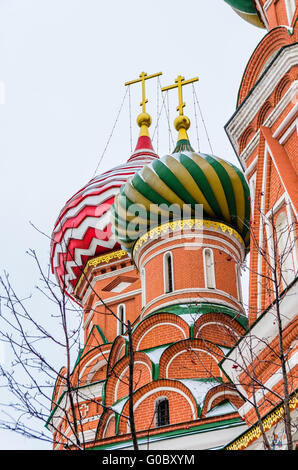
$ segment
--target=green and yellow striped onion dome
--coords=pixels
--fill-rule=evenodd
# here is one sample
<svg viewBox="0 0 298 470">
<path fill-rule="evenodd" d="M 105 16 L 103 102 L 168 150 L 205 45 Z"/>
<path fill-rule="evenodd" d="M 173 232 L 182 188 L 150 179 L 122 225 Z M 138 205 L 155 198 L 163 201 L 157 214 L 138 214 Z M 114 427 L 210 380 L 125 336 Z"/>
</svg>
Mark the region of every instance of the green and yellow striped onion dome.
<svg viewBox="0 0 298 470">
<path fill-rule="evenodd" d="M 226 3 L 230 5 L 237 14 L 245 20 L 253 25 L 258 27 L 263 28 L 265 27 L 259 16 L 254 0 L 224 0 Z"/>
<path fill-rule="evenodd" d="M 186 204 L 190 210 L 188 218 L 195 218 L 195 208 L 198 204 L 202 205 L 204 219 L 222 222 L 234 228 L 241 237 L 248 250 L 250 237 L 249 232 L 250 204 L 249 188 L 242 172 L 233 165 L 215 156 L 194 152 L 188 141 L 179 140 L 173 154 L 167 155 L 145 166 L 127 181 L 121 188 L 111 209 L 112 224 L 115 237 L 126 251 L 131 252 L 137 239 L 152 228 L 152 215 L 162 213 L 171 220 L 171 207 L 174 203 L 182 209 Z M 138 218 L 138 228 L 130 232 L 131 221 L 135 222 Z M 158 217 L 155 218 L 156 226 L 160 225 Z M 141 211 L 135 211 L 139 206 Z"/>
</svg>

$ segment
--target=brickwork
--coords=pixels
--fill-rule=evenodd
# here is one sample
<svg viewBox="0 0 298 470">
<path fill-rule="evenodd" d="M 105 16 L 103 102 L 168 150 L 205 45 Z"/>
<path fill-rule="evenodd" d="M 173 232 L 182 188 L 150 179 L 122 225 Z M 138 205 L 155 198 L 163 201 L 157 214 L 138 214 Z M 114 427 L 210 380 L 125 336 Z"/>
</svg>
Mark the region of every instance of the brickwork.
<svg viewBox="0 0 298 470">
<path fill-rule="evenodd" d="M 244 400 L 238 394 L 235 387 L 230 384 L 229 385 L 225 384 L 221 384 L 215 387 L 208 391 L 205 398 L 204 403 L 201 414 L 202 417 L 205 417 L 208 411 L 212 410 L 215 407 L 221 403 L 227 400 L 231 403 L 238 409 L 244 404 Z"/>
<path fill-rule="evenodd" d="M 138 438 L 159 435 L 166 432 L 184 432 L 231 419 L 242 420 L 238 411 L 212 415 L 212 411 L 219 405 L 228 403 L 240 411 L 248 426 L 255 424 L 257 419 L 255 408 L 243 400 L 244 393 L 251 401 L 255 374 L 259 382 L 256 396 L 258 409 L 263 417 L 282 401 L 284 394 L 284 381 L 276 375 L 280 373 L 280 341 L 277 335 L 266 345 L 267 331 L 263 331 L 260 340 L 264 345 L 252 363 L 247 365 L 237 374 L 238 365 L 234 364 L 235 384 L 231 383 L 232 378 L 223 372 L 225 355 L 241 345 L 246 332 L 244 325 L 238 269 L 245 257 L 244 245 L 239 235 L 219 225 L 204 226 L 201 232 L 188 229 L 178 234 L 174 232 L 145 241 L 134 253 L 132 259 L 123 251 L 107 253 L 107 258 L 89 260 L 75 289 L 76 298 L 84 304 L 84 346 L 71 373 L 73 387 L 78 396 L 79 387 L 90 396 L 89 401 L 82 393 L 75 411 L 89 437 L 87 447 L 124 443 L 130 440 L 128 383 L 129 377 L 128 337 L 126 329 L 120 329 L 116 316 L 120 305 L 125 307 L 125 321 L 129 320 L 133 326 L 134 369 L 133 392 L 134 416 Z M 251 328 L 275 298 L 270 279 L 272 273 L 267 262 L 270 256 L 269 231 L 263 220 L 273 211 L 273 223 L 277 225 L 277 217 L 284 211 L 289 224 L 295 219 L 298 207 L 297 184 L 297 133 L 294 123 L 297 116 L 295 112 L 296 98 L 289 98 L 298 76 L 298 65 L 291 65 L 280 74 L 279 66 L 284 51 L 289 50 L 298 38 L 297 8 L 290 23 L 291 31 L 285 0 L 270 2 L 260 1 L 268 32 L 253 52 L 243 75 L 238 98 L 239 132 L 235 141 L 252 190 L 251 198 L 254 202 L 251 217 L 249 308 L 249 321 Z M 297 386 L 297 366 L 291 365 L 296 351 L 297 326 L 291 321 L 283 330 L 283 350 L 289 365 L 288 381 L 290 394 Z M 170 421 L 158 428 L 156 405 L 160 399 L 168 399 Z M 53 404 L 63 400 L 67 370 L 63 367 L 57 380 L 53 397 Z M 52 410 L 57 419 L 58 429 L 64 436 L 73 437 L 69 422 L 58 414 L 53 405 Z M 272 75 L 277 84 L 269 91 L 261 88 L 263 78 L 273 70 Z M 171 260 L 170 279 L 164 260 L 165 253 L 170 253 Z M 198 303 L 210 306 L 208 312 L 193 309 Z M 245 115 L 243 109 L 251 101 L 250 111 Z M 269 332 L 273 321 L 271 316 L 266 326 Z M 210 250 L 208 264 L 205 255 L 205 249 Z M 294 249 L 291 254 L 294 267 L 296 253 Z M 262 90 L 256 99 L 253 92 Z M 281 274 L 281 267 L 277 266 L 277 273 Z M 192 307 L 191 313 L 187 311 L 186 306 Z M 205 392 L 198 393 L 200 385 Z"/>
<path fill-rule="evenodd" d="M 159 375 L 162 378 L 180 379 L 191 378 L 199 378 L 222 377 L 222 373 L 218 366 L 218 362 L 223 356 L 222 351 L 218 347 L 201 340 L 195 339 L 191 341 L 186 340 L 177 342 L 167 349 L 160 358 Z"/>
<path fill-rule="evenodd" d="M 150 383 L 138 390 L 134 395 L 134 412 L 137 431 L 148 430 L 156 427 L 154 413 L 155 413 L 155 409 L 154 405 L 157 399 L 164 396 L 168 398 L 169 402 L 169 412 L 171 425 L 177 424 L 182 421 L 187 422 L 197 418 L 197 405 L 194 398 L 187 387 L 178 381 L 165 379 Z M 124 433 L 127 432 L 125 419 L 120 422 L 120 433 Z M 128 402 L 123 409 L 123 415 L 128 416 Z"/>
</svg>

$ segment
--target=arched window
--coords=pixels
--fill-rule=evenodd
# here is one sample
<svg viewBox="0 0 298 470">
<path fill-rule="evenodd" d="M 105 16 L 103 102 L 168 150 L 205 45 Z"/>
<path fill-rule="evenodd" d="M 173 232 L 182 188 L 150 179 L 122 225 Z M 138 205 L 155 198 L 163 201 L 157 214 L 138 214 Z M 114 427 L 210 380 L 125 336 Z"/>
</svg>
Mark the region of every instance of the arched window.
<svg viewBox="0 0 298 470">
<path fill-rule="evenodd" d="M 254 173 L 251 177 L 249 182 L 250 190 L 250 195 L 251 213 L 251 219 L 253 219 L 254 213 L 255 192 L 256 188 L 256 172 L 254 172 Z"/>
<path fill-rule="evenodd" d="M 294 276 L 294 270 L 292 257 L 291 242 L 290 232 L 288 224 L 286 212 L 282 211 L 277 217 L 276 222 L 276 232 L 280 270 L 282 277 L 284 287 L 292 281 Z"/>
<path fill-rule="evenodd" d="M 171 252 L 167 252 L 164 256 L 164 287 L 165 293 L 168 293 L 173 292 L 174 288 L 173 269 L 173 263 L 172 254 Z"/>
<path fill-rule="evenodd" d="M 169 418 L 169 403 L 167 398 L 163 397 L 164 398 L 159 398 L 155 403 L 155 414 L 156 426 L 159 427 L 168 425 L 170 423 Z"/>
<path fill-rule="evenodd" d="M 214 261 L 213 252 L 211 249 L 207 248 L 203 251 L 204 263 L 205 284 L 206 289 L 207 288 L 213 289 L 217 286 L 215 286 L 215 282 Z"/>
<path fill-rule="evenodd" d="M 241 275 L 241 271 L 240 266 L 236 263 L 235 265 L 236 281 L 238 297 L 238 300 L 242 303 L 243 301 L 242 290 Z"/>
<path fill-rule="evenodd" d="M 117 334 L 119 335 L 123 335 L 125 330 L 125 323 L 126 319 L 125 310 L 125 304 L 121 304 L 118 306 L 117 313 L 117 319 L 118 317 L 117 326 Z"/>
</svg>

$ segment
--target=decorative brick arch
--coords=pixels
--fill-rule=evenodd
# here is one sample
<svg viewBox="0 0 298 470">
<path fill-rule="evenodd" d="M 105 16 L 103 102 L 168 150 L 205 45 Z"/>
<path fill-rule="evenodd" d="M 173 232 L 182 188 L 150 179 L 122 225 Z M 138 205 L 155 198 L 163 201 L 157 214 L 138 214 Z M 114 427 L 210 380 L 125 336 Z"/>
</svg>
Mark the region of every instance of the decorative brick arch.
<svg viewBox="0 0 298 470">
<path fill-rule="evenodd" d="M 133 334 L 133 345 L 135 350 L 147 349 L 161 345 L 170 343 L 184 339 L 189 338 L 189 325 L 181 318 L 176 314 L 161 312 L 163 313 L 154 314 L 145 318 L 136 328 Z"/>
<path fill-rule="evenodd" d="M 223 401 L 228 400 L 238 409 L 244 404 L 244 400 L 241 397 L 234 386 L 230 384 L 221 384 L 209 390 L 206 395 L 202 409 L 201 416 L 202 418 L 206 417 L 207 412 L 211 410 L 216 406 L 223 402 Z"/>
<path fill-rule="evenodd" d="M 270 31 L 259 44 L 253 53 L 248 63 L 244 73 L 239 91 L 237 107 L 244 101 L 244 100 L 259 78 L 266 65 L 282 47 L 294 43 L 295 39 L 294 35 L 290 35 L 286 27 L 281 26 Z"/>
<path fill-rule="evenodd" d="M 204 341 L 209 341 L 216 344 L 219 344 L 226 347 L 233 347 L 238 340 L 241 335 L 245 334 L 245 328 L 240 325 L 236 320 L 229 316 L 223 313 L 212 312 L 201 316 L 195 323 L 194 330 L 194 338 L 200 338 Z"/>
<path fill-rule="evenodd" d="M 138 431 L 151 429 L 155 427 L 154 410 L 154 406 L 157 399 L 161 397 L 166 397 L 169 402 L 169 407 L 170 425 L 183 422 L 187 422 L 198 418 L 197 404 L 190 390 L 183 384 L 176 380 L 168 380 L 162 379 L 146 385 L 135 392 L 133 400 L 134 404 L 134 415 L 137 432 Z M 126 420 L 120 420 L 119 433 L 124 433 L 128 432 Z M 123 409 L 123 414 L 127 417 L 129 403 L 127 401 Z"/>
<path fill-rule="evenodd" d="M 111 346 L 110 344 L 105 344 L 94 348 L 90 350 L 84 355 L 80 359 L 77 363 L 73 372 L 72 377 L 72 383 L 77 386 L 81 386 L 92 382 L 104 379 L 106 375 L 106 369 L 110 352 Z M 96 373 L 96 378 L 94 377 Z"/>
<path fill-rule="evenodd" d="M 101 440 L 115 435 L 115 427 L 116 423 L 115 414 L 112 410 L 106 410 L 102 415 L 98 423 L 97 431 L 96 435 L 96 439 Z"/>
<path fill-rule="evenodd" d="M 249 125 L 244 131 L 241 136 L 239 140 L 239 153 L 241 153 L 247 145 L 248 143 L 251 139 L 255 132 L 255 130 L 253 126 L 251 125 Z"/>
<path fill-rule="evenodd" d="M 263 105 L 260 110 L 258 114 L 257 121 L 257 128 L 258 128 L 263 124 L 267 117 L 273 109 L 273 107 L 268 99 Z"/>
<path fill-rule="evenodd" d="M 129 362 L 129 358 L 125 356 L 119 361 L 115 365 L 110 371 L 105 390 L 105 402 L 106 406 L 110 406 L 123 397 L 128 396 Z M 135 352 L 134 357 L 134 391 L 152 381 L 152 362 L 145 353 L 139 352 Z"/>
<path fill-rule="evenodd" d="M 275 90 L 274 99 L 274 106 L 276 106 L 278 104 L 282 97 L 290 86 L 292 82 L 291 78 L 290 78 L 289 74 L 286 74 L 280 81 L 277 86 Z"/>
<path fill-rule="evenodd" d="M 108 363 L 107 374 L 109 374 L 111 370 L 120 359 L 125 355 L 126 351 L 126 341 L 124 337 L 120 336 L 118 336 L 114 341 L 111 349 Z"/>
<path fill-rule="evenodd" d="M 175 343 L 164 351 L 160 359 L 159 370 L 159 375 L 160 379 L 170 379 L 175 378 L 180 379 L 195 378 L 206 378 L 221 377 L 222 373 L 218 365 L 223 356 L 221 349 L 212 344 L 207 344 L 206 342 L 199 339 L 188 339 Z"/>
</svg>

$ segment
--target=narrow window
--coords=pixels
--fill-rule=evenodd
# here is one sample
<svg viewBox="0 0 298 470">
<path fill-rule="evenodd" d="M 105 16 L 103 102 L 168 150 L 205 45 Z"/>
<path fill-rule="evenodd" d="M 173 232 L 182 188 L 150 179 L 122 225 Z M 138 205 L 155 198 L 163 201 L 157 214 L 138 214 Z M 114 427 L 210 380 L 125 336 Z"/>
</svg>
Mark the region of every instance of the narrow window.
<svg viewBox="0 0 298 470">
<path fill-rule="evenodd" d="M 172 254 L 169 252 L 164 255 L 164 281 L 165 293 L 168 293 L 173 292 L 173 285 L 174 287 L 173 278 L 173 269 Z"/>
<path fill-rule="evenodd" d="M 242 290 L 241 275 L 241 271 L 240 267 L 236 262 L 235 266 L 236 278 L 236 282 L 238 295 L 238 299 L 242 304 L 243 302 Z"/>
<path fill-rule="evenodd" d="M 253 219 L 254 213 L 254 205 L 255 197 L 256 179 L 256 171 L 250 179 L 250 194 L 251 212 L 251 219 Z"/>
<path fill-rule="evenodd" d="M 167 398 L 163 398 L 155 402 L 156 425 L 158 427 L 164 426 L 169 424 L 169 403 Z"/>
<path fill-rule="evenodd" d="M 125 330 L 125 320 L 126 322 L 125 315 L 125 305 L 122 304 L 118 306 L 118 311 L 117 318 L 118 316 L 117 327 L 117 334 L 119 335 L 123 335 Z"/>
<path fill-rule="evenodd" d="M 293 262 L 292 257 L 291 243 L 290 232 L 287 220 L 287 216 L 285 212 L 281 212 L 278 216 L 276 220 L 276 231 L 278 251 L 280 270 L 282 277 L 284 287 L 291 282 L 294 276 Z"/>
<path fill-rule="evenodd" d="M 205 280 L 205 284 L 206 288 L 214 289 L 215 287 L 215 282 L 214 265 L 214 261 L 213 254 L 212 250 L 208 248 L 204 250 L 204 260 Z"/>
</svg>

